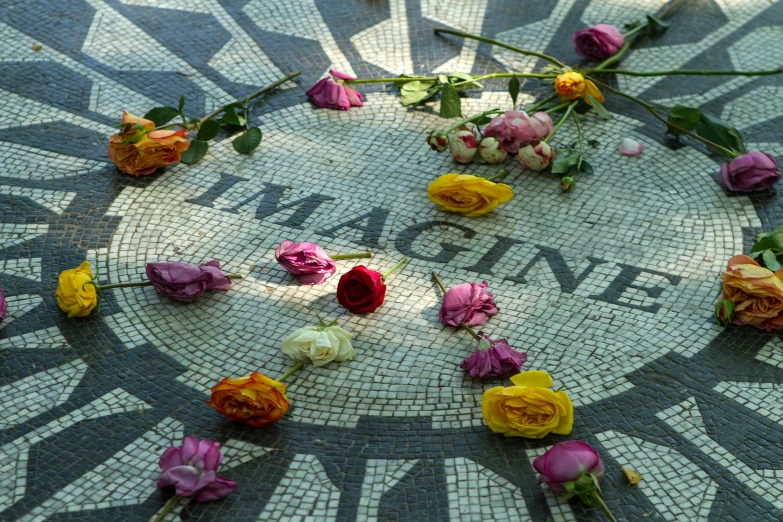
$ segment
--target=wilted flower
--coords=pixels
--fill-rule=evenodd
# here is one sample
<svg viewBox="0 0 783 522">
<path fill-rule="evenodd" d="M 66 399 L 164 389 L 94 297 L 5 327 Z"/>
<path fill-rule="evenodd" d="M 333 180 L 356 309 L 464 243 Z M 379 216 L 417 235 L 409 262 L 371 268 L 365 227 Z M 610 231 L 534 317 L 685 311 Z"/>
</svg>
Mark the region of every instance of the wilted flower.
<svg viewBox="0 0 783 522">
<path fill-rule="evenodd" d="M 768 331 L 779 330 L 783 327 L 783 268 L 775 272 L 761 266 L 753 259 L 746 255 L 738 255 L 733 257 L 728 261 L 726 270 L 723 274 L 723 280 L 722 287 L 724 298 L 734 304 L 733 315 L 728 308 L 721 311 L 722 317 L 731 317 L 733 324 L 740 325 L 751 325 Z"/>
<path fill-rule="evenodd" d="M 487 291 L 488 283 L 484 282 L 480 284 L 470 283 L 458 284 L 445 292 L 439 314 L 439 318 L 442 324 L 452 326 L 459 326 L 462 322 L 469 326 L 482 326 L 490 316 L 497 314 L 499 310 L 496 305 L 492 294 Z"/>
<path fill-rule="evenodd" d="M 731 191 L 759 191 L 769 188 L 779 181 L 781 177 L 776 159 L 772 156 L 763 152 L 753 151 L 725 163 L 721 166 L 719 178 L 722 184 Z"/>
<path fill-rule="evenodd" d="M 520 367 L 526 360 L 526 354 L 512 348 L 505 339 L 493 340 L 483 333 L 479 332 L 479 343 L 476 351 L 460 363 L 461 369 L 468 370 L 470 375 L 475 378 L 504 378 L 519 373 Z"/>
<path fill-rule="evenodd" d="M 319 327 L 313 326 L 301 328 L 295 331 L 284 340 L 281 345 L 281 351 L 295 360 L 310 361 L 316 367 L 325 365 L 333 361 L 340 362 L 353 359 L 355 352 L 351 344 L 352 335 L 341 327 L 324 325 Z"/>
<path fill-rule="evenodd" d="M 435 151 L 439 153 L 445 151 L 449 146 L 449 139 L 447 134 L 440 132 L 433 132 L 428 136 L 427 141 L 428 145 Z"/>
<path fill-rule="evenodd" d="M 219 466 L 223 459 L 219 443 L 208 439 L 200 440 L 195 436 L 187 436 L 180 447 L 172 446 L 166 449 L 160 459 L 159 464 L 163 471 L 157 483 L 157 488 L 162 489 L 169 486 L 173 486 L 177 495 L 188 497 L 195 494 L 198 502 L 212 501 L 223 498 L 236 490 L 237 484 L 231 480 L 216 476 Z"/>
<path fill-rule="evenodd" d="M 466 130 L 460 130 L 455 133 L 449 144 L 449 149 L 453 159 L 459 163 L 470 163 L 473 159 L 477 151 L 477 143 L 474 134 Z"/>
<path fill-rule="evenodd" d="M 587 58 L 598 60 L 602 60 L 610 57 L 616 54 L 625 42 L 623 35 L 618 29 L 611 25 L 605 24 L 599 24 L 590 28 L 579 30 L 572 34 L 572 42 L 575 44 L 577 53 Z"/>
<path fill-rule="evenodd" d="M 479 147 L 480 155 L 483 160 L 490 164 L 498 164 L 504 161 L 507 156 L 507 152 L 504 147 L 503 144 L 493 137 L 486 137 L 481 140 Z"/>
<path fill-rule="evenodd" d="M 510 110 L 499 116 L 494 117 L 484 130 L 486 136 L 497 138 L 503 145 L 506 151 L 515 155 L 521 145 L 545 138 L 553 131 L 553 124 L 549 115 L 544 112 L 537 112 L 531 116 L 522 111 Z"/>
<path fill-rule="evenodd" d="M 69 317 L 87 317 L 96 308 L 99 302 L 95 286 L 89 282 L 93 281 L 93 276 L 89 262 L 85 261 L 77 268 L 65 270 L 59 276 L 56 297 L 60 309 L 67 313 Z"/>
<path fill-rule="evenodd" d="M 275 251 L 275 258 L 287 271 L 296 276 L 301 284 L 313 285 L 323 283 L 336 272 L 336 265 L 329 255 L 321 248 L 313 243 L 305 242 L 294 242 L 286 240 L 282 242 Z"/>
<path fill-rule="evenodd" d="M 517 154 L 517 158 L 519 162 L 523 167 L 536 171 L 540 171 L 545 169 L 550 166 L 555 156 L 555 151 L 545 142 L 541 141 L 525 145 L 520 148 Z"/>
<path fill-rule="evenodd" d="M 183 129 L 173 130 L 154 130 L 154 122 L 123 111 L 122 124 L 125 124 L 119 133 L 112 135 L 109 139 L 108 155 L 112 162 L 123 172 L 137 176 L 147 175 L 153 173 L 159 168 L 179 162 L 182 153 L 188 150 L 190 144 L 186 138 L 186 133 Z"/>
<path fill-rule="evenodd" d="M 592 81 L 585 79 L 581 73 L 571 71 L 558 75 L 555 81 L 555 90 L 561 101 L 572 101 L 583 97 L 589 95 L 599 102 L 603 102 L 605 98 Z M 585 102 L 592 104 L 591 100 L 585 97 Z"/>
<path fill-rule="evenodd" d="M 644 149 L 644 145 L 640 142 L 638 142 L 629 138 L 624 138 L 621 142 L 619 146 L 619 151 L 623 154 L 629 156 L 633 156 L 640 155 Z"/>
<path fill-rule="evenodd" d="M 348 86 L 344 80 L 355 80 L 357 79 L 339 71 L 330 70 L 331 77 L 324 78 L 320 80 L 309 89 L 306 94 L 314 104 L 320 107 L 342 110 L 349 110 L 351 106 L 355 106 L 359 107 L 363 106 L 363 99 L 361 94 Z"/>
<path fill-rule="evenodd" d="M 190 302 L 198 298 L 207 290 L 229 290 L 232 284 L 229 276 L 220 270 L 220 262 L 215 259 L 201 265 L 194 265 L 183 262 L 156 262 L 148 263 L 146 267 L 146 274 L 156 290 L 178 301 L 185 302 Z"/>
</svg>

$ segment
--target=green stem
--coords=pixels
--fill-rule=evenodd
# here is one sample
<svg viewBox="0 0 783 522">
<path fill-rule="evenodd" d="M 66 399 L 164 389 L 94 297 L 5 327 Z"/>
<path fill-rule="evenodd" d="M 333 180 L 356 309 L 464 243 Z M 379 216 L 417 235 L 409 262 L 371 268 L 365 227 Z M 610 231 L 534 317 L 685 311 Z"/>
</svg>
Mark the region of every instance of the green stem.
<svg viewBox="0 0 783 522">
<path fill-rule="evenodd" d="M 459 127 L 468 123 L 475 121 L 491 114 L 499 114 L 504 112 L 500 109 L 491 109 L 480 114 L 469 118 L 464 120 L 448 129 L 444 134 L 448 134 Z"/>
<path fill-rule="evenodd" d="M 479 337 L 473 329 L 469 326 L 463 322 L 459 322 L 459 326 L 468 332 L 475 340 L 479 340 Z"/>
<path fill-rule="evenodd" d="M 447 290 L 444 285 L 435 271 L 432 271 L 431 273 L 435 282 L 436 282 L 439 287 L 444 295 L 447 291 Z"/>
<path fill-rule="evenodd" d="M 644 24 L 639 23 L 641 24 L 639 25 L 633 29 L 627 32 L 622 34 L 623 38 L 626 40 L 640 31 L 646 28 L 648 26 Z"/>
<path fill-rule="evenodd" d="M 387 277 L 407 262 L 407 258 L 404 258 L 401 260 L 393 267 L 388 271 L 386 273 L 382 274 L 382 279 L 385 281 Z"/>
<path fill-rule="evenodd" d="M 559 111 L 559 110 L 568 106 L 572 104 L 572 101 L 565 101 L 545 111 L 545 113 L 550 114 L 550 113 Z"/>
<path fill-rule="evenodd" d="M 547 136 L 541 141 L 546 142 L 552 138 L 565 121 L 570 115 L 577 102 L 570 102 L 566 111 L 561 117 L 548 136 Z"/>
<path fill-rule="evenodd" d="M 450 34 L 491 44 L 525 55 L 538 57 L 562 67 L 566 65 L 553 57 L 545 54 L 523 49 L 503 43 L 497 40 L 474 35 L 460 31 L 450 30 L 452 29 L 436 28 L 434 31 L 436 35 L 445 34 Z M 517 76 L 521 76 L 521 74 L 517 74 Z"/>
<path fill-rule="evenodd" d="M 277 380 L 280 382 L 282 382 L 289 377 L 304 367 L 304 363 L 303 361 L 299 361 L 285 373 L 280 377 Z"/>
<path fill-rule="evenodd" d="M 493 181 L 501 178 L 507 176 L 510 172 L 506 170 L 504 170 L 488 178 L 484 178 L 488 181 Z"/>
<path fill-rule="evenodd" d="M 374 253 L 368 252 L 363 253 L 355 253 L 337 254 L 329 256 L 334 260 L 339 259 L 366 258 L 372 258 Z"/>
<path fill-rule="evenodd" d="M 180 497 L 178 495 L 174 495 L 167 501 L 159 515 L 155 518 L 154 522 L 161 522 L 167 514 L 168 514 L 178 501 Z"/>
<path fill-rule="evenodd" d="M 103 285 L 99 285 L 94 281 L 89 281 L 84 284 L 92 284 L 98 292 L 108 289 L 119 288 L 137 287 L 144 286 L 148 286 L 153 285 L 151 281 L 140 282 L 134 283 L 124 283 Z"/>
<path fill-rule="evenodd" d="M 626 41 L 624 44 L 616 54 L 608 58 L 599 64 L 591 73 L 603 72 L 608 66 L 615 63 L 620 60 L 623 56 L 629 49 L 631 45 L 631 41 Z"/>
<path fill-rule="evenodd" d="M 393 78 L 361 79 L 353 80 L 343 80 L 347 85 L 362 84 L 387 83 L 405 83 L 415 81 L 421 81 L 434 82 L 438 81 L 438 77 L 395 77 Z M 470 80 L 466 80 L 459 82 L 453 83 L 452 86 L 457 87 L 467 84 L 486 79 L 499 78 L 506 78 L 515 76 L 519 77 L 534 78 L 552 78 L 557 76 L 553 74 L 537 73 L 494 73 L 475 77 Z"/>
<path fill-rule="evenodd" d="M 577 172 L 580 168 L 583 157 L 583 135 L 581 131 L 581 127 L 576 114 L 572 112 L 573 119 L 574 119 L 578 135 L 579 151 L 579 159 L 577 163 Z"/>
<path fill-rule="evenodd" d="M 275 82 L 257 91 L 242 99 L 225 105 L 201 118 L 200 123 L 207 121 L 223 111 L 228 106 L 241 101 L 245 103 L 261 95 L 300 75 L 302 73 L 298 71 L 289 74 Z"/>
<path fill-rule="evenodd" d="M 600 73 L 613 74 L 618 74 L 641 77 L 663 76 L 676 75 L 691 75 L 714 76 L 718 75 L 727 76 L 760 76 L 773 75 L 783 73 L 783 69 L 779 69 L 752 71 L 730 71 L 708 70 L 679 70 L 657 71 L 633 71 L 618 69 L 600 69 Z M 600 68 L 596 68 L 593 73 L 597 72 Z"/>
<path fill-rule="evenodd" d="M 642 106 L 646 109 L 657 119 L 669 127 L 675 129 L 688 136 L 707 145 L 712 148 L 718 150 L 725 155 L 732 158 L 740 157 L 737 153 L 727 149 L 710 141 L 675 124 L 668 121 L 659 115 L 653 106 L 635 97 L 613 88 L 593 78 L 590 78 L 594 83 L 609 92 L 616 94 Z"/>
<path fill-rule="evenodd" d="M 608 507 L 604 501 L 602 497 L 595 488 L 590 494 L 592 499 L 604 513 L 606 515 L 610 522 L 617 522 L 617 520 L 610 511 Z"/>
<path fill-rule="evenodd" d="M 557 96 L 558 95 L 554 94 L 537 103 L 530 107 L 525 109 L 526 112 L 530 113 L 536 110 L 540 107 L 548 103 L 557 97 Z"/>
</svg>

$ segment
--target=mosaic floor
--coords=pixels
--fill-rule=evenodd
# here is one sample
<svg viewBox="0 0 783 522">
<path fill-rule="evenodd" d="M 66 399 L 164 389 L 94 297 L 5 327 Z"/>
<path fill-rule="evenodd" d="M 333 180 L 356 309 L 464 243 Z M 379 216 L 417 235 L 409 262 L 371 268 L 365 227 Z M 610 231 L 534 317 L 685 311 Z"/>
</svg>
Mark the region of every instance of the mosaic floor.
<svg viewBox="0 0 783 522">
<path fill-rule="evenodd" d="M 778 334 L 714 326 L 712 311 L 726 259 L 750 247 L 754 234 L 783 222 L 780 188 L 751 196 L 729 194 L 717 183 L 718 158 L 664 135 L 661 125 L 635 107 L 611 98 L 606 106 L 618 115 L 610 122 L 588 115 L 585 125 L 600 141 L 589 158 L 597 173 L 582 178 L 575 193 L 561 193 L 554 176 L 515 169 L 509 179 L 518 196 L 482 220 L 442 213 L 425 199 L 429 180 L 446 172 L 490 173 L 485 165 L 456 166 L 448 155 L 434 155 L 423 140 L 426 132 L 446 126 L 433 109 L 404 109 L 395 93 L 381 85 L 362 85 L 366 106 L 346 112 L 314 109 L 303 93 L 331 67 L 364 78 L 404 73 L 533 71 L 540 63 L 487 44 L 433 36 L 435 26 L 482 34 L 577 62 L 569 34 L 588 24 L 629 22 L 662 6 L 658 0 L 0 0 L 0 285 L 8 299 L 10 316 L 0 326 L 0 520 L 154 520 L 169 496 L 155 489 L 160 451 L 190 434 L 221 441 L 225 450 L 224 474 L 240 484 L 226 500 L 201 504 L 182 502 L 163 520 L 242 521 L 603 521 L 601 513 L 555 497 L 537 482 L 531 461 L 553 444 L 568 438 L 585 440 L 598 450 L 607 467 L 606 502 L 621 521 L 777 521 L 783 519 L 783 341 Z M 457 366 L 474 348 L 465 335 L 442 327 L 437 319 L 440 296 L 429 275 L 435 269 L 447 283 L 488 281 L 502 312 L 491 319 L 492 329 L 529 354 L 524 368 L 546 369 L 576 403 L 574 433 L 537 440 L 503 438 L 487 429 L 481 417 L 481 392 L 503 382 L 473 380 Z M 197 166 L 178 165 L 142 179 L 121 175 L 106 157 L 106 141 L 124 108 L 139 115 L 184 93 L 193 110 L 208 112 L 298 69 L 303 75 L 252 106 L 251 119 L 264 133 L 262 145 L 251 157 L 237 155 L 224 135 Z M 638 69 L 706 68 L 767 69 L 783 65 L 783 3 L 770 0 L 685 0 L 666 33 L 629 52 L 623 66 Z M 302 371 L 289 393 L 294 406 L 286 419 L 263 430 L 232 423 L 205 405 L 210 387 L 223 377 L 260 370 L 275 377 L 292 365 L 278 345 L 289 332 L 311 322 L 310 307 L 355 333 L 355 360 Z M 692 104 L 732 122 L 747 136 L 748 147 L 783 157 L 783 77 L 616 78 L 619 88 L 661 105 Z M 100 314 L 76 320 L 60 314 L 54 296 L 58 273 L 89 259 L 105 283 L 139 281 L 148 261 L 220 259 L 226 271 L 249 274 L 228 292 L 214 292 L 187 306 L 160 296 L 149 286 L 105 293 Z M 332 253 L 371 249 L 373 269 L 386 270 L 405 254 L 411 262 L 392 278 L 384 307 L 374 314 L 353 317 L 334 300 L 337 277 L 318 287 L 299 286 L 274 260 L 273 249 L 283 240 L 315 241 Z M 504 81 L 462 99 L 467 114 L 509 103 Z M 615 146 L 625 136 L 646 144 L 641 157 L 620 157 Z M 533 81 L 522 84 L 521 102 L 531 101 L 543 88 Z M 626 485 L 623 465 L 644 475 L 638 488 Z M 259 203 L 278 190 L 271 212 Z M 347 259 L 338 271 L 360 263 Z"/>
</svg>

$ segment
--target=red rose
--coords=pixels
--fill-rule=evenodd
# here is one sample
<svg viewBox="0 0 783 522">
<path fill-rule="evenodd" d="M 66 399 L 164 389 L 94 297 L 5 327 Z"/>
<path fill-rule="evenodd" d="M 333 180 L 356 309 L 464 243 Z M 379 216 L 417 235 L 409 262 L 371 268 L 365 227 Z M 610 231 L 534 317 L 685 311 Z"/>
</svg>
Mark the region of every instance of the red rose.
<svg viewBox="0 0 783 522">
<path fill-rule="evenodd" d="M 374 311 L 382 305 L 386 291 L 386 286 L 380 273 L 360 265 L 353 268 L 348 272 L 342 275 L 337 286 L 337 299 L 339 304 L 351 312 L 356 314 L 369 313 Z"/>
</svg>

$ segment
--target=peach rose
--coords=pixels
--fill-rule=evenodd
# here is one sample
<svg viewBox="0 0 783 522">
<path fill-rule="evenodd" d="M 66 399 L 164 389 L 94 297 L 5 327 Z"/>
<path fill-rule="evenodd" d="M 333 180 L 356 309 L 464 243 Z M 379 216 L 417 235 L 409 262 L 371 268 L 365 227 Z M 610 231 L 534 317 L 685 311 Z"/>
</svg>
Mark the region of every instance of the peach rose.
<svg viewBox="0 0 783 522">
<path fill-rule="evenodd" d="M 583 75 L 574 71 L 561 74 L 555 79 L 555 87 L 556 93 L 562 102 L 575 100 L 584 96 L 589 95 L 599 102 L 603 102 L 604 98 L 602 93 L 598 89 L 592 81 L 585 79 Z M 585 98 L 586 103 L 591 104 L 590 100 Z"/>
<path fill-rule="evenodd" d="M 147 175 L 153 173 L 159 168 L 179 162 L 181 158 L 181 153 L 186 151 L 190 144 L 186 138 L 187 134 L 184 129 L 174 130 L 154 130 L 154 122 L 135 116 L 123 110 L 122 123 L 127 125 L 118 133 L 110 137 L 108 155 L 114 164 L 123 172 L 137 176 Z"/>
<path fill-rule="evenodd" d="M 208 405 L 229 419 L 247 424 L 254 427 L 265 427 L 281 419 L 289 409 L 290 404 L 286 394 L 286 387 L 284 383 L 269 378 L 258 372 L 254 372 L 249 376 L 238 378 L 225 378 L 219 384 L 212 388 L 212 394 Z"/>
<path fill-rule="evenodd" d="M 783 328 L 783 268 L 775 272 L 761 266 L 753 259 L 746 255 L 739 255 L 731 258 L 728 262 L 726 271 L 723 275 L 723 289 L 724 297 L 735 305 L 733 317 L 733 323 L 737 325 L 751 325 L 769 331 Z"/>
</svg>

